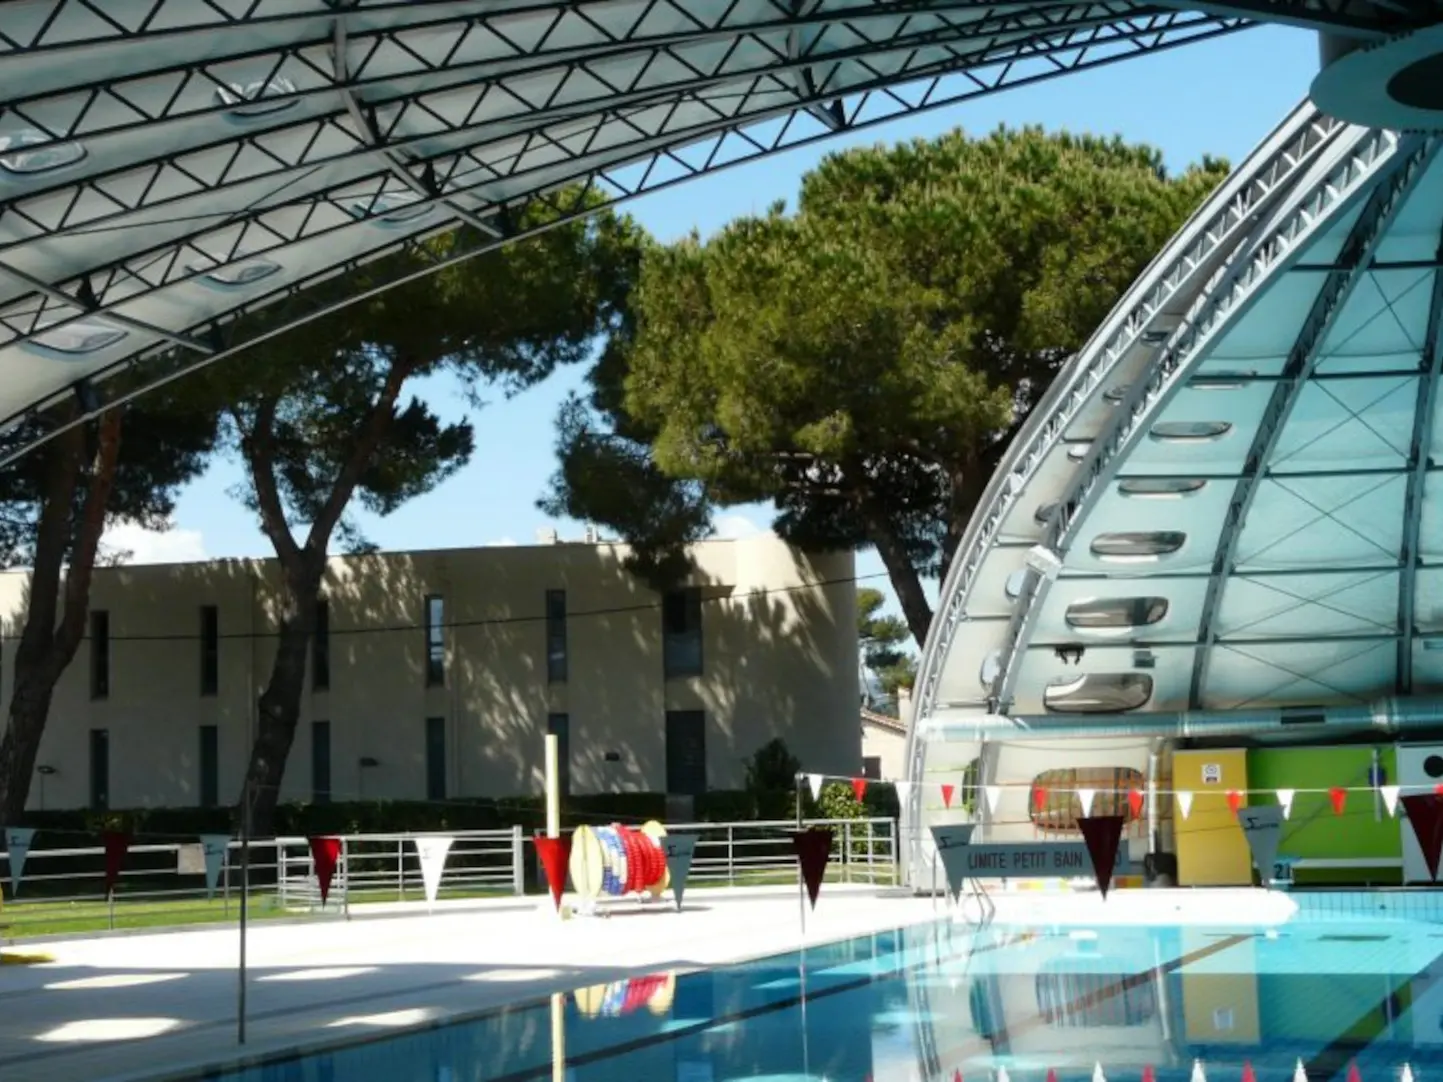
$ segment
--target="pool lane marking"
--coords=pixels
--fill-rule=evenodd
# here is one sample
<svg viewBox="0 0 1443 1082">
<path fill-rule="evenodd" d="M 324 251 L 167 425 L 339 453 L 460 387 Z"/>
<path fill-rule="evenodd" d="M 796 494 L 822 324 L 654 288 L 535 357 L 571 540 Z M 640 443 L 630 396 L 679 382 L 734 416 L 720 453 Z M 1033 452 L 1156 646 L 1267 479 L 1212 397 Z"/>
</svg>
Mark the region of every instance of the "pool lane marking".
<svg viewBox="0 0 1443 1082">
<path fill-rule="evenodd" d="M 1124 976 L 1115 983 L 1085 994 L 1064 1006 L 1064 1014 L 1097 1005 L 1183 967 L 1224 951 L 1255 938 L 1253 934 L 1236 934 L 1137 973 Z M 1049 1024 L 1040 1010 L 1015 1026 L 1005 1026 L 990 1038 L 974 1037 L 967 1048 L 949 1050 L 945 1055 L 939 1053 L 937 1059 L 939 1066 L 959 1064 L 965 1056 L 972 1054 L 972 1047 L 984 1043 L 988 1052 L 993 1052 L 997 1042 L 1011 1043 L 1013 1039 Z"/>
<path fill-rule="evenodd" d="M 1309 1082 L 1326 1082 L 1345 1072 L 1350 1062 L 1369 1048 L 1388 1025 L 1387 1006 L 1404 988 L 1409 988 L 1427 974 L 1436 959 L 1397 985 L 1390 984 L 1389 993 L 1331 1042 L 1324 1046 L 1303 1064 Z M 1364 1037 L 1348 1036 L 1360 1030 L 1373 1017 L 1379 1019 L 1378 1024 Z M 1413 1011 L 1416 1005 L 1415 1001 L 1409 1003 L 1408 1012 Z"/>
</svg>

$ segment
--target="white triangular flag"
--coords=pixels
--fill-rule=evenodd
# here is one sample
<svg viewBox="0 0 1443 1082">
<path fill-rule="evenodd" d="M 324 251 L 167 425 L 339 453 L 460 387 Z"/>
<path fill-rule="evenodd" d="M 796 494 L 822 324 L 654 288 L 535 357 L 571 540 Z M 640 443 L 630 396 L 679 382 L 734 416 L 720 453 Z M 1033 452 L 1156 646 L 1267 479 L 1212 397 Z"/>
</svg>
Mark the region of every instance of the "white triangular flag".
<svg viewBox="0 0 1443 1082">
<path fill-rule="evenodd" d="M 1415 1082 L 1415 1077 L 1409 1064 L 1405 1063 L 1402 1068 L 1400 1074 L 1399 1082 Z"/>
<path fill-rule="evenodd" d="M 1081 807 L 1083 817 L 1090 817 L 1095 796 L 1096 791 L 1092 789 L 1077 789 L 1077 794 Z"/>
<path fill-rule="evenodd" d="M 420 865 L 427 905 L 433 905 L 437 896 L 447 856 L 454 839 L 448 836 L 413 837 Z"/>
<path fill-rule="evenodd" d="M 988 812 L 992 815 L 996 815 L 1001 795 L 1001 787 L 994 785 L 988 785 L 984 787 L 984 791 Z"/>
<path fill-rule="evenodd" d="M 33 828 L 10 827 L 5 829 L 5 840 L 9 863 L 12 885 L 12 896 L 17 893 L 23 874 L 24 865 L 35 833 Z"/>
<path fill-rule="evenodd" d="M 909 781 L 898 781 L 893 784 L 899 803 L 904 802 L 908 799 L 912 783 Z"/>
<path fill-rule="evenodd" d="M 1206 1076 L 1201 1059 L 1195 1059 L 1193 1069 L 1191 1075 L 1191 1082 L 1206 1082 Z"/>
<path fill-rule="evenodd" d="M 1282 808 L 1282 814 L 1284 819 L 1290 818 L 1291 808 L 1296 792 L 1294 789 L 1278 789 L 1276 793 L 1278 801 Z"/>
<path fill-rule="evenodd" d="M 1175 799 L 1179 810 L 1183 819 L 1187 819 L 1189 814 L 1193 799 L 1193 792 L 1183 790 L 1175 792 Z"/>
<path fill-rule="evenodd" d="M 1106 1077 L 1101 1066 L 1100 1062 L 1096 1062 L 1092 1076 L 1092 1082 L 1107 1082 Z"/>
<path fill-rule="evenodd" d="M 1293 1078 L 1293 1082 L 1308 1082 L 1308 1076 L 1303 1062 L 1300 1057 L 1297 1061 Z"/>
<path fill-rule="evenodd" d="M 1010 1077 L 1005 1066 L 1005 1065 L 998 1068 L 996 1075 L 996 1082 L 1010 1082 Z"/>
<path fill-rule="evenodd" d="M 1380 792 L 1386 808 L 1390 816 L 1396 817 L 1396 810 L 1400 794 L 1400 787 L 1396 785 L 1385 785 L 1380 787 Z"/>
<path fill-rule="evenodd" d="M 226 858 L 231 839 L 229 835 L 219 834 L 206 834 L 199 837 L 205 863 L 205 869 L 208 897 L 213 899 Z"/>
<path fill-rule="evenodd" d="M 819 800 L 824 780 L 824 776 L 819 774 L 808 774 L 807 777 L 808 784 L 814 801 Z"/>
</svg>

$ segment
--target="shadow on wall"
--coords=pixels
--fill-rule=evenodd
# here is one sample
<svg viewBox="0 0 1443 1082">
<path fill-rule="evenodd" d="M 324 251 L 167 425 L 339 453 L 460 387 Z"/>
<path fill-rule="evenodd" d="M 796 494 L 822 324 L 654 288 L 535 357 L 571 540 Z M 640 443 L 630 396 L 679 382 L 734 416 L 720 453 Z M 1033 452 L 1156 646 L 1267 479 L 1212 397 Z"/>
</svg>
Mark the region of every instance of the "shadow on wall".
<svg viewBox="0 0 1443 1082">
<path fill-rule="evenodd" d="M 806 557 L 773 540 L 748 558 L 743 542 L 702 544 L 689 585 L 701 591 L 702 672 L 667 678 L 661 597 L 624 569 L 625 548 L 605 545 L 561 545 L 369 555 L 332 560 L 325 584 L 329 632 L 313 649 L 282 800 L 312 800 L 326 779 L 332 799 L 422 799 L 442 788 L 446 797 L 521 795 L 541 791 L 548 718 L 566 718 L 573 793 L 667 788 L 667 711 L 704 711 L 708 787 L 740 788 L 745 758 L 775 736 L 782 736 L 808 770 L 851 775 L 860 769 L 851 555 Z M 228 560 L 215 563 L 106 569 L 97 574 L 91 608 L 108 612 L 109 646 L 84 643 L 58 689 L 40 760 L 61 764 L 46 794 L 51 808 L 91 804 L 92 730 L 108 734 L 108 803 L 112 808 L 201 804 L 205 797 L 203 728 L 214 728 L 217 798 L 229 804 L 239 790 L 250 748 L 255 702 L 269 679 L 282 596 L 274 561 Z M 565 591 L 565 672 L 548 665 L 547 591 Z M 25 605 L 23 574 L 4 585 L 5 623 L 17 634 Z M 207 647 L 203 609 L 215 607 L 217 638 Z M 105 694 L 95 693 L 100 665 L 105 668 Z"/>
</svg>

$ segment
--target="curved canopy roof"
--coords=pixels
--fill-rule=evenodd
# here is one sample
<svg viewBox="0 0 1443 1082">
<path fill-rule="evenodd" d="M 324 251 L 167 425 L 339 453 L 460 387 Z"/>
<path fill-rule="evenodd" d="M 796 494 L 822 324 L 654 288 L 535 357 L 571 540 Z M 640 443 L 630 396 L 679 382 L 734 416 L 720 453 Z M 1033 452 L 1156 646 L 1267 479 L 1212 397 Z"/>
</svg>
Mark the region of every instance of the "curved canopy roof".
<svg viewBox="0 0 1443 1082">
<path fill-rule="evenodd" d="M 1443 687 L 1443 413 L 1436 402 L 1443 355 L 1443 162 L 1439 138 L 1341 125 L 1304 104 L 1274 133 L 1169 244 L 1053 386 L 994 478 L 953 566 L 923 663 L 917 712 L 922 728 L 966 740 L 983 715 L 1044 716 L 1357 703 Z"/>
<path fill-rule="evenodd" d="M 526 205 L 576 185 L 620 199 L 784 148 L 989 92 L 1240 29 L 1249 17 L 1289 22 L 1369 41 L 1433 16 L 1419 0 L 1228 0 L 1201 13 L 1131 0 L 981 4 L 973 0 L 55 0 L 6 0 L 0 22 L 0 424 L 76 393 L 87 414 L 137 387 L 100 379 L 141 362 L 139 384 L 209 362 L 347 299 L 300 300 L 263 329 L 233 318 L 429 235 L 461 226 L 471 234 L 466 256 L 518 237 Z"/>
</svg>

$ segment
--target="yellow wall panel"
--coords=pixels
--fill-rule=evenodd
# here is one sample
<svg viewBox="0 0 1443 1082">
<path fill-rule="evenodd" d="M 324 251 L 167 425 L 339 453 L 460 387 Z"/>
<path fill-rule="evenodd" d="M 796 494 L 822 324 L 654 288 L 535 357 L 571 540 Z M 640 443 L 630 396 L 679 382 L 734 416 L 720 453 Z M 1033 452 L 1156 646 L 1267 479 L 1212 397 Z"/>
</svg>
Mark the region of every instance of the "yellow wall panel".
<svg viewBox="0 0 1443 1082">
<path fill-rule="evenodd" d="M 1184 820 L 1174 800 L 1174 828 L 1177 853 L 1179 886 L 1246 886 L 1252 883 L 1251 855 L 1245 838 L 1227 801 L 1227 792 L 1237 790 L 1242 796 L 1242 805 L 1246 806 L 1247 773 L 1246 752 L 1241 749 L 1178 751 L 1173 755 L 1173 785 L 1175 789 L 1194 793 L 1190 815 Z"/>
<path fill-rule="evenodd" d="M 1186 1038 L 1189 1043 L 1257 1045 L 1261 1039 L 1257 979 L 1254 972 L 1256 962 L 1253 942 L 1234 944 L 1221 954 L 1226 958 L 1228 971 L 1207 972 L 1207 965 L 1199 966 L 1204 972 L 1192 972 L 1188 966 L 1183 967 L 1181 981 Z M 1205 937 L 1200 931 L 1185 929 L 1183 933 L 1184 956 L 1216 948 L 1218 940 Z"/>
</svg>

